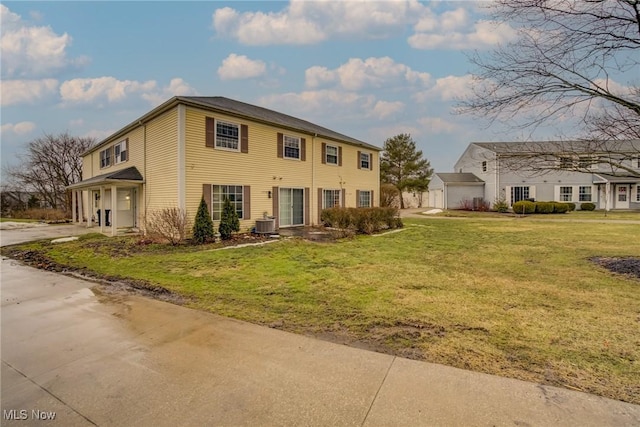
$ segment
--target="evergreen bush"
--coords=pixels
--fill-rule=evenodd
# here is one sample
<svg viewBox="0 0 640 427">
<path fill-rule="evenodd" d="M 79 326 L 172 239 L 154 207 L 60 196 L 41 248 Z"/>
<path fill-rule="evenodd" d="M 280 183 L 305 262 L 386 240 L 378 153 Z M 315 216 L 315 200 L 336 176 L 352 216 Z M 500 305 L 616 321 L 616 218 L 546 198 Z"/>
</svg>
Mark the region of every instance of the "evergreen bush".
<svg viewBox="0 0 640 427">
<path fill-rule="evenodd" d="M 514 213 L 519 214 L 531 214 L 535 213 L 535 203 L 533 202 L 523 200 L 521 201 L 515 202 L 512 207 Z"/>
<path fill-rule="evenodd" d="M 198 244 L 202 244 L 214 238 L 214 226 L 205 200 L 202 198 L 197 211 L 193 228 L 193 241 Z"/>
<path fill-rule="evenodd" d="M 590 211 L 596 210 L 595 209 L 595 204 L 590 202 L 586 202 L 581 204 L 580 207 L 581 210 Z"/>
<path fill-rule="evenodd" d="M 234 207 L 228 198 L 225 198 L 220 222 L 218 229 L 222 240 L 229 240 L 231 237 L 233 232 L 237 232 L 240 231 L 240 225 L 238 216 L 236 211 Z"/>
<path fill-rule="evenodd" d="M 535 213 L 540 214 L 550 214 L 554 212 L 554 203 L 548 202 L 535 202 Z"/>
</svg>

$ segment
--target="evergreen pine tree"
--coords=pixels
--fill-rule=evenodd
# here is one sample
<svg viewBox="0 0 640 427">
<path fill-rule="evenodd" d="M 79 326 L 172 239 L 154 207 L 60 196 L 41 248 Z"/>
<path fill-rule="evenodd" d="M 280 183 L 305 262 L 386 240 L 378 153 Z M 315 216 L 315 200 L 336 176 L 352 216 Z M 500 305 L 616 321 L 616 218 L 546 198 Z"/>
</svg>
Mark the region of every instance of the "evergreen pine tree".
<svg viewBox="0 0 640 427">
<path fill-rule="evenodd" d="M 197 211 L 193 229 L 193 239 L 196 243 L 201 244 L 214 237 L 214 226 L 205 201 L 203 197 Z"/>
<path fill-rule="evenodd" d="M 221 219 L 219 227 L 219 232 L 223 240 L 227 240 L 230 239 L 233 232 L 238 232 L 240 229 L 240 225 L 238 216 L 236 211 L 234 207 L 228 198 L 225 198 L 223 208 L 221 215 Z"/>
</svg>

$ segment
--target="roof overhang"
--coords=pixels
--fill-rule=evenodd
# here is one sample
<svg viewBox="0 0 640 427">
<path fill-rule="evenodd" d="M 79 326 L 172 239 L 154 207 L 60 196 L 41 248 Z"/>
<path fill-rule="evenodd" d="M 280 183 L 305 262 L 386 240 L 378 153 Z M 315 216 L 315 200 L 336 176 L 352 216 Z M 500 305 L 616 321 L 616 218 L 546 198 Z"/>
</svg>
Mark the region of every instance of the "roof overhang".
<svg viewBox="0 0 640 427">
<path fill-rule="evenodd" d="M 121 186 L 128 186 L 144 184 L 144 179 L 136 167 L 130 167 L 128 168 L 96 176 L 68 186 L 65 188 L 72 190 L 87 189 L 98 188 L 102 186 L 110 186 L 114 185 Z"/>
<path fill-rule="evenodd" d="M 626 176 L 609 175 L 603 174 L 594 174 L 593 184 L 605 184 L 609 183 L 628 184 L 634 184 L 640 182 L 640 177 Z"/>
</svg>

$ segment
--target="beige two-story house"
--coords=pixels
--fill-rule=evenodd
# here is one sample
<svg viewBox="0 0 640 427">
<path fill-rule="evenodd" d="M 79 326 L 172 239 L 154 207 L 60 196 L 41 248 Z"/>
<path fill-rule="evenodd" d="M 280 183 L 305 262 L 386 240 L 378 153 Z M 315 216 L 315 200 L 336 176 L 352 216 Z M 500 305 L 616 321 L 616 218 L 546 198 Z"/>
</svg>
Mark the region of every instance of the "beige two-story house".
<svg viewBox="0 0 640 427">
<path fill-rule="evenodd" d="M 319 224 L 321 209 L 334 206 L 355 207 L 369 207 L 378 206 L 380 148 L 306 121 L 271 110 L 222 97 L 174 97 L 121 129 L 83 154 L 83 181 L 68 187 L 72 191 L 74 222 L 83 222 L 115 235 L 119 228 L 145 228 L 147 219 L 152 211 L 176 207 L 184 210 L 192 220 L 202 197 L 206 200 L 215 225 L 220 218 L 223 202 L 226 197 L 233 203 L 240 219 L 242 230 L 252 230 L 257 219 L 274 216 L 276 228 Z"/>
</svg>

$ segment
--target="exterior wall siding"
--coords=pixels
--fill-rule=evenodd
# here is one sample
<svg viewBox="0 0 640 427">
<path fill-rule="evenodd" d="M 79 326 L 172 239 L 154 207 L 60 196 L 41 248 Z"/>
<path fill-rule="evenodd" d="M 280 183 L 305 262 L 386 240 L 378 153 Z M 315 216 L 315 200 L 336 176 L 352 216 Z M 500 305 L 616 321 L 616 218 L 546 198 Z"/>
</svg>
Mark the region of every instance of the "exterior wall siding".
<svg viewBox="0 0 640 427">
<path fill-rule="evenodd" d="M 143 174 L 145 181 L 145 193 L 141 206 L 142 216 L 156 210 L 167 208 L 178 207 L 178 190 L 177 186 L 178 176 L 177 146 L 178 134 L 177 109 L 174 108 L 146 124 L 146 170 Z"/>
</svg>

